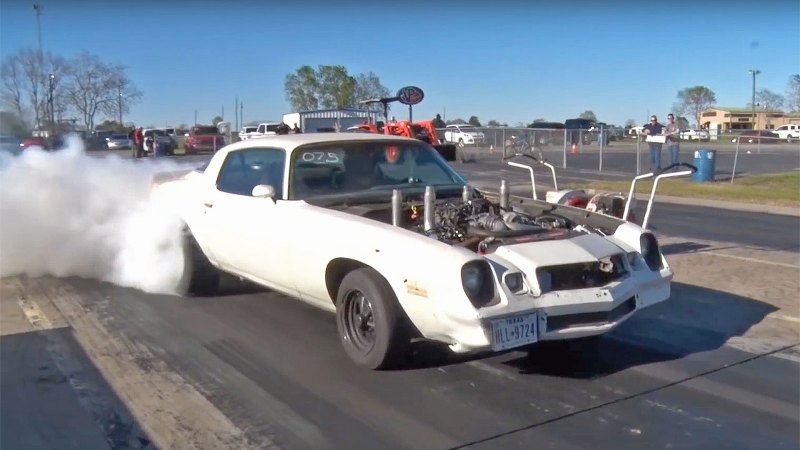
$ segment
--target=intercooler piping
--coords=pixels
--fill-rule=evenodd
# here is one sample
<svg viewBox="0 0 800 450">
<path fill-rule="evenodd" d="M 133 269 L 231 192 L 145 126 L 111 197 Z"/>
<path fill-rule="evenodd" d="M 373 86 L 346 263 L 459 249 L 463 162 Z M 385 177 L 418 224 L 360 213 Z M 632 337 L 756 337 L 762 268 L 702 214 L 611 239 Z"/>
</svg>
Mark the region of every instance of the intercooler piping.
<svg viewBox="0 0 800 450">
<path fill-rule="evenodd" d="M 401 222 L 402 214 L 402 192 L 398 189 L 393 189 L 391 201 L 392 223 L 393 226 L 402 226 Z"/>
<path fill-rule="evenodd" d="M 433 186 L 426 186 L 424 196 L 424 209 L 423 213 L 424 223 L 424 231 L 429 231 L 434 228 L 434 212 L 436 195 Z"/>
</svg>

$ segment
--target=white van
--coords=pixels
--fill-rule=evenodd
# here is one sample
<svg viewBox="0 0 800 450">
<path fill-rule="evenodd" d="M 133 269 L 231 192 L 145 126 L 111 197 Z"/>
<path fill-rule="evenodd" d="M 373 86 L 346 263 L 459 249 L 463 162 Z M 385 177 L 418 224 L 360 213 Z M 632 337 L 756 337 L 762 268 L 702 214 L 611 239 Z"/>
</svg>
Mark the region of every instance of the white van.
<svg viewBox="0 0 800 450">
<path fill-rule="evenodd" d="M 788 125 L 783 125 L 774 130 L 781 140 L 785 140 L 788 142 L 792 142 L 793 139 L 800 139 L 800 124 L 786 124 Z"/>
</svg>

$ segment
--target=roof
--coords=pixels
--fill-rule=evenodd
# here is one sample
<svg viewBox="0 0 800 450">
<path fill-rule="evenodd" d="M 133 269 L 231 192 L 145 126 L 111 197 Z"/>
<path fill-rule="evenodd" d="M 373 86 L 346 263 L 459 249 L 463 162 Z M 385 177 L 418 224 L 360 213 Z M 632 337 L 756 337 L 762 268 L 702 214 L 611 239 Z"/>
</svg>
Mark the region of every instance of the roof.
<svg viewBox="0 0 800 450">
<path fill-rule="evenodd" d="M 329 118 L 352 117 L 367 117 L 380 114 L 377 111 L 348 108 L 340 108 L 338 109 L 332 109 L 310 110 L 286 113 L 284 116 L 290 114 L 298 114 L 301 116 L 308 118 Z"/>
<path fill-rule="evenodd" d="M 383 141 L 403 141 L 407 142 L 420 143 L 420 140 L 398 136 L 370 133 L 308 133 L 304 134 L 272 135 L 238 142 L 225 147 L 219 152 L 227 152 L 251 148 L 266 147 L 278 147 L 287 149 L 290 153 L 298 146 L 309 144 L 316 144 L 342 142 Z"/>
<path fill-rule="evenodd" d="M 734 113 L 743 113 L 752 114 L 753 110 L 751 107 L 730 107 L 716 106 L 712 106 L 706 109 L 712 109 Z M 772 113 L 783 113 L 783 111 L 776 109 L 765 110 L 756 108 L 756 113 L 763 113 L 767 112 Z"/>
</svg>

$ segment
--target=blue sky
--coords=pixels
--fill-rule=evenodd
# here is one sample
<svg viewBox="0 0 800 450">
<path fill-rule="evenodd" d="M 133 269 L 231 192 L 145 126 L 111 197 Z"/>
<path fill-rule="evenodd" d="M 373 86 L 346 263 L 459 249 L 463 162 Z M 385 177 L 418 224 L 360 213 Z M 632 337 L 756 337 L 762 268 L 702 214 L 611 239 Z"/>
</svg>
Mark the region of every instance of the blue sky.
<svg viewBox="0 0 800 450">
<path fill-rule="evenodd" d="M 284 93 L 284 78 L 302 65 L 341 64 L 352 74 L 373 71 L 392 92 L 407 84 L 422 87 L 426 98 L 414 108 L 414 118 L 428 118 L 440 112 L 447 119 L 477 115 L 484 124 L 491 119 L 514 124 L 541 118 L 558 122 L 592 109 L 600 120 L 621 125 L 629 118 L 641 123 L 649 114 L 666 115 L 682 88 L 703 84 L 715 92 L 720 106 L 746 106 L 751 96 L 750 68 L 760 69 L 756 87 L 784 95 L 790 75 L 800 72 L 800 2 L 793 0 L 687 2 L 577 1 L 546 2 L 498 1 L 378 2 L 348 0 L 279 2 L 250 0 L 157 2 L 150 0 L 129 2 L 90 0 L 1 0 L 0 5 L 0 53 L 4 57 L 22 48 L 37 48 L 37 28 L 32 3 L 43 4 L 42 37 L 44 50 L 71 57 L 86 49 L 110 63 L 126 65 L 129 76 L 145 96 L 124 119 L 143 125 L 192 123 L 197 109 L 198 121 L 207 123 L 224 109 L 226 119 L 233 121 L 235 96 L 244 103 L 244 121 L 277 119 L 291 110 Z M 400 104 L 392 110 L 399 119 L 407 116 L 407 109 Z"/>
</svg>

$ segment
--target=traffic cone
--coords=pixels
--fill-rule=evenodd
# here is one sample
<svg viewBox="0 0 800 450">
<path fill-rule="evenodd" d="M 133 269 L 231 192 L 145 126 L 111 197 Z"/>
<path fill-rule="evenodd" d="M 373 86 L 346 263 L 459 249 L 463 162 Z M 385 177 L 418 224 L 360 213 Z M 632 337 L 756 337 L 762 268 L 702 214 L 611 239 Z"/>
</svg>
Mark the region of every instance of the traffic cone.
<svg viewBox="0 0 800 450">
<path fill-rule="evenodd" d="M 493 154 L 493 145 L 490 145 L 490 150 L 489 148 L 490 154 Z"/>
<path fill-rule="evenodd" d="M 573 144 L 571 147 L 571 149 L 570 153 L 572 154 L 576 154 L 578 153 L 577 148 L 577 144 Z"/>
</svg>

